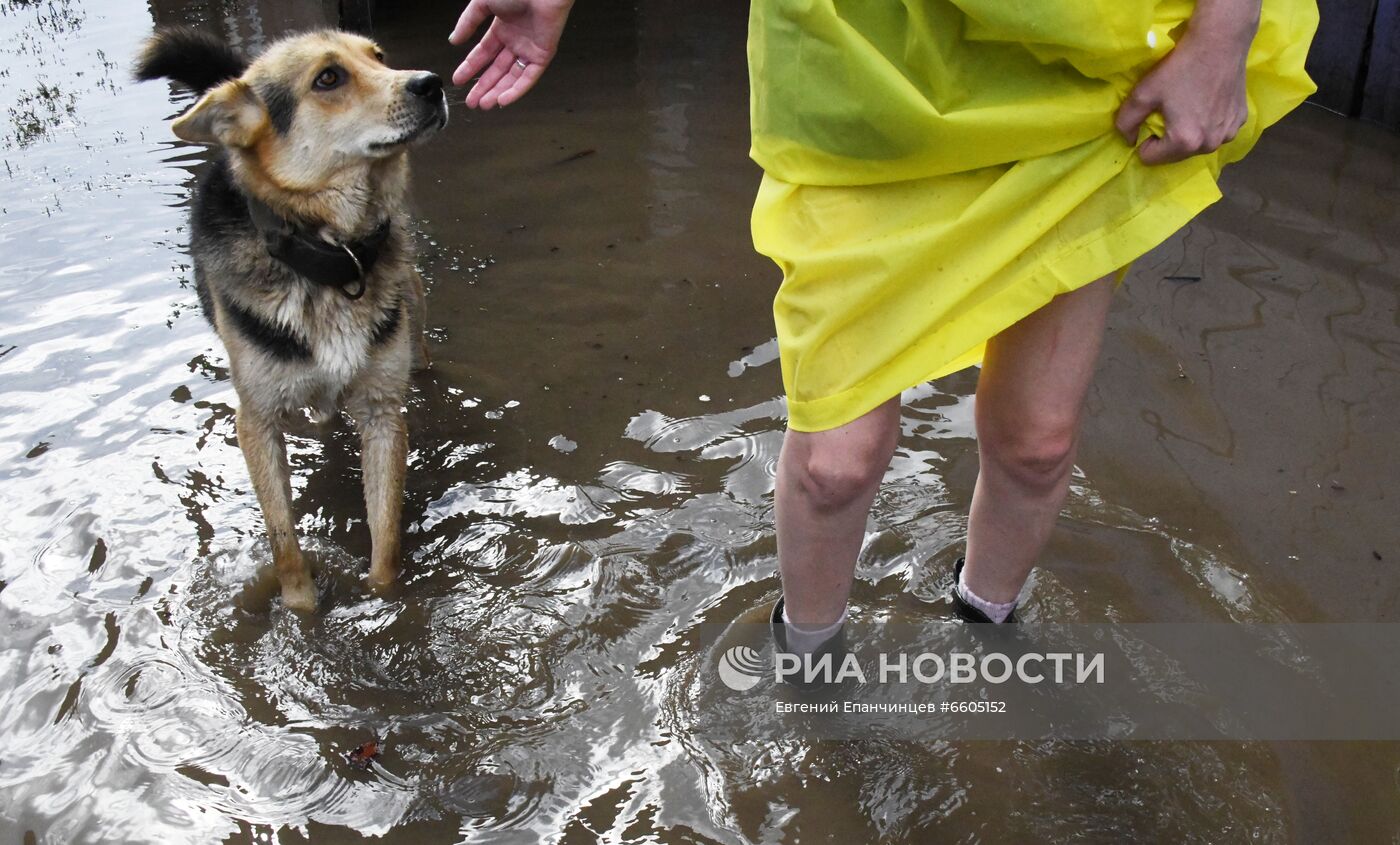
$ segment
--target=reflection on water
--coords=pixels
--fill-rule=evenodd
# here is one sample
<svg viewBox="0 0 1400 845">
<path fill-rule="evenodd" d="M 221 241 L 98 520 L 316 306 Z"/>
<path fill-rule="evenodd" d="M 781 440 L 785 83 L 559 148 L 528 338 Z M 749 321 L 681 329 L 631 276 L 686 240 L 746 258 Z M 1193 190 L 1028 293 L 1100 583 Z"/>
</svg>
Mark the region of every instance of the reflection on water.
<svg viewBox="0 0 1400 845">
<path fill-rule="evenodd" d="M 324 19 L 334 4 L 159 0 L 2 0 L 0 95 L 6 106 L 0 266 L 0 623 L 0 831 L 35 841 L 236 841 L 381 835 L 392 841 L 1242 841 L 1376 841 L 1397 832 L 1396 753 L 1392 745 L 822 742 L 757 734 L 739 747 L 710 740 L 703 700 L 720 693 L 688 633 L 763 605 L 776 595 L 770 490 L 784 420 L 769 309 L 775 273 L 749 249 L 745 220 L 757 173 L 745 160 L 743 10 L 702 4 L 581 5 L 558 67 L 524 104 L 488 116 L 464 114 L 418 157 L 419 236 L 431 292 L 435 370 L 414 388 L 404 584 L 384 598 L 361 589 L 367 551 L 354 439 L 344 423 L 299 431 L 290 444 L 301 525 L 324 595 L 321 613 L 302 619 L 277 607 L 259 516 L 234 438 L 232 387 L 190 286 L 183 204 L 203 153 L 173 141 L 165 122 L 189 97 L 127 82 L 129 56 L 154 22 L 204 24 L 247 46 Z M 1294 117 L 1232 176 L 1230 200 L 1141 263 L 1117 305 L 1070 507 L 1025 608 L 1030 620 L 1394 619 L 1400 599 L 1378 562 L 1400 554 L 1384 502 L 1395 467 L 1395 289 L 1399 141 L 1307 111 Z M 944 619 L 944 572 L 957 551 L 975 467 L 970 372 L 909 393 L 901 446 L 874 511 L 856 591 L 857 612 Z M 377 33 L 397 62 L 450 70 L 449 11 L 427 2 L 399 4 Z M 348 764 L 344 754 L 374 737 L 384 753 L 368 772 Z"/>
</svg>

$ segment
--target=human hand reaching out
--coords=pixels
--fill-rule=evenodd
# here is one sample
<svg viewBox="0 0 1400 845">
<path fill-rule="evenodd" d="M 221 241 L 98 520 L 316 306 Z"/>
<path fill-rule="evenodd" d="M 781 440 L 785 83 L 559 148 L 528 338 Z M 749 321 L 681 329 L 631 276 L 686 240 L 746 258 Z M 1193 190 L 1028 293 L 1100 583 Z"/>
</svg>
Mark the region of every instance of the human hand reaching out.
<svg viewBox="0 0 1400 845">
<path fill-rule="evenodd" d="M 1246 89 L 1246 57 L 1258 24 L 1259 0 L 1199 0 L 1187 30 L 1175 48 L 1139 81 L 1116 115 L 1115 126 L 1129 144 L 1136 144 L 1140 127 L 1149 115 L 1159 111 L 1167 127 L 1164 136 L 1145 139 L 1138 150 L 1142 162 L 1151 165 L 1170 163 L 1215 150 L 1232 140 L 1249 117 Z"/>
<path fill-rule="evenodd" d="M 471 108 L 489 109 L 515 102 L 533 87 L 554 57 L 573 0 L 470 0 L 449 39 L 453 44 L 462 45 L 487 21 L 491 20 L 486 32 L 453 74 L 454 85 L 464 85 L 474 77 L 481 75 L 466 97 L 466 105 Z"/>
</svg>

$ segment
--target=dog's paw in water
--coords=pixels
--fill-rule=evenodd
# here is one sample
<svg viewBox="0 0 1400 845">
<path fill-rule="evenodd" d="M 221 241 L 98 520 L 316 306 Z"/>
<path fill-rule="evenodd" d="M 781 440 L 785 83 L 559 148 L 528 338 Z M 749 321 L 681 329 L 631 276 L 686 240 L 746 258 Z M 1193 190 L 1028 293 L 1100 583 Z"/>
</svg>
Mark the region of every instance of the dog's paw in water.
<svg viewBox="0 0 1400 845">
<path fill-rule="evenodd" d="M 318 603 L 318 595 L 314 582 L 309 577 L 296 581 L 290 582 L 284 579 L 282 585 L 282 601 L 284 606 L 297 612 L 310 613 L 315 611 Z"/>
</svg>

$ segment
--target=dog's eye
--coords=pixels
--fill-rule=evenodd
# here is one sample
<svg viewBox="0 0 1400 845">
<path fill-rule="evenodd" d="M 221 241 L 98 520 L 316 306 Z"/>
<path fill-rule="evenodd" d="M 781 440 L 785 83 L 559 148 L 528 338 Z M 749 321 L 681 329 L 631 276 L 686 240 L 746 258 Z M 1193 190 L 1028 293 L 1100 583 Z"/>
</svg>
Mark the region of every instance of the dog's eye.
<svg viewBox="0 0 1400 845">
<path fill-rule="evenodd" d="M 343 83 L 345 74 L 340 68 L 335 67 L 331 67 L 323 70 L 316 78 L 314 83 L 314 87 L 319 90 L 330 90 L 335 88 Z"/>
<path fill-rule="evenodd" d="M 374 54 L 377 61 L 379 61 L 381 64 L 385 62 L 386 59 L 385 52 L 376 50 Z"/>
</svg>

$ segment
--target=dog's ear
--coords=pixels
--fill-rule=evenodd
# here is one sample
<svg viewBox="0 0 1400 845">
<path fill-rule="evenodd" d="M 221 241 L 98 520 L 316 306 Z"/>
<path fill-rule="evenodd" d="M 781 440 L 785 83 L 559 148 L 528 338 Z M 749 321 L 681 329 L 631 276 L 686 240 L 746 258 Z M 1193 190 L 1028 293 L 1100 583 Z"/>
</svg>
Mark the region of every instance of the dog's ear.
<svg viewBox="0 0 1400 845">
<path fill-rule="evenodd" d="M 249 147 L 260 137 L 268 122 L 267 110 L 250 86 L 240 80 L 235 79 L 216 87 L 200 99 L 198 103 L 172 125 L 176 137 L 195 143 L 215 143 L 232 147 Z"/>
</svg>

